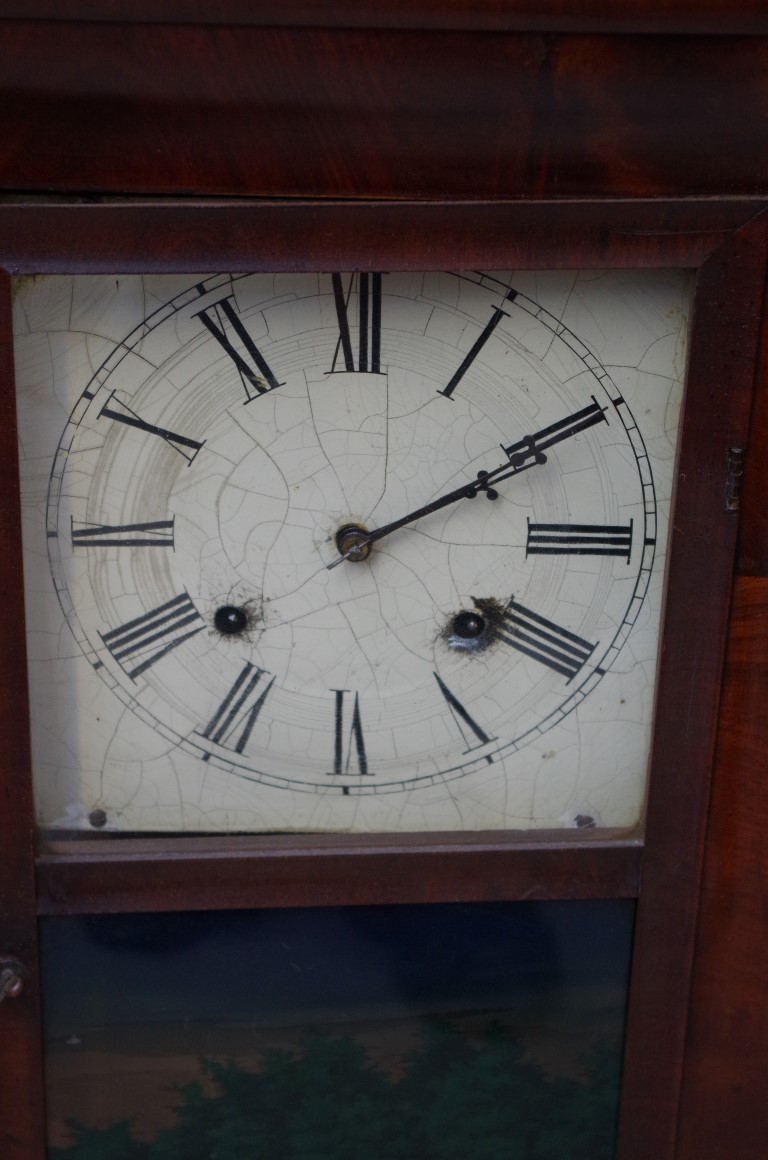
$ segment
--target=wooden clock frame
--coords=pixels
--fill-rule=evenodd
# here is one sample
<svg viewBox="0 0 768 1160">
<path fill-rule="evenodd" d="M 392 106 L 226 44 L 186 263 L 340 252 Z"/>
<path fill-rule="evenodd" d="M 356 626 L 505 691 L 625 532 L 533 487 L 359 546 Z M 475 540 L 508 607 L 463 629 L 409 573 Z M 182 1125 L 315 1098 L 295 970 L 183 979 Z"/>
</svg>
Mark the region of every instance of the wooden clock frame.
<svg viewBox="0 0 768 1160">
<path fill-rule="evenodd" d="M 235 181 L 231 199 L 196 174 L 184 199 L 157 175 L 144 183 L 154 196 L 137 196 L 129 161 L 105 193 L 71 196 L 86 185 L 87 162 L 68 185 L 62 172 L 46 196 L 12 164 L 0 173 L 5 188 L 34 190 L 0 199 L 0 457 L 3 551 L 0 555 L 0 908 L 3 955 L 14 956 L 27 970 L 23 994 L 0 1006 L 0 1124 L 7 1160 L 43 1160 L 45 1154 L 37 922 L 40 915 L 521 899 L 638 898 L 618 1160 L 737 1160 L 759 1154 L 767 1113 L 758 1107 L 768 1016 L 760 1013 L 760 981 L 745 955 L 768 951 L 768 936 L 757 923 L 765 888 L 743 892 L 748 874 L 761 871 L 761 822 L 768 820 L 768 792 L 759 777 L 768 728 L 758 706 L 768 671 L 768 643 L 759 618 L 768 615 L 768 539 L 760 461 L 768 459 L 768 393 L 762 385 L 768 336 L 765 313 L 768 258 L 768 196 L 700 194 L 667 186 L 655 196 L 588 190 L 558 200 L 529 191 L 525 197 L 393 196 L 390 177 L 377 173 L 353 192 L 322 187 L 322 172 L 311 195 L 287 197 L 295 173 L 247 198 Z M 233 270 L 649 268 L 695 269 L 696 287 L 681 456 L 678 471 L 646 822 L 637 832 L 277 837 L 98 839 L 57 846 L 35 842 L 31 784 L 11 324 L 11 274 Z M 508 27 L 491 33 L 517 52 L 526 38 Z M 724 977 L 730 948 L 746 957 Z M 479 189 L 491 179 L 485 169 L 476 176 Z M 430 35 L 446 34 L 434 15 Z M 738 1115 L 752 1116 L 751 1124 L 733 1127 Z M 375 36 L 367 49 L 375 73 Z M 624 33 L 612 37 L 621 56 Z"/>
</svg>

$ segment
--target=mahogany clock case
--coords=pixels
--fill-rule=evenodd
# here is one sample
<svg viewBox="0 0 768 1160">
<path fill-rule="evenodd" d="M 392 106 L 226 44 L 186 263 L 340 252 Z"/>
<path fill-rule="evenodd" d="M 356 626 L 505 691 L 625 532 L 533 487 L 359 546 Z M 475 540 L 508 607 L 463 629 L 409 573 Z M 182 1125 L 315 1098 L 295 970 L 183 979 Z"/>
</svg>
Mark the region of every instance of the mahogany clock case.
<svg viewBox="0 0 768 1160">
<path fill-rule="evenodd" d="M 8 1160 L 43 1160 L 45 1153 L 37 924 L 40 915 L 522 899 L 629 898 L 638 899 L 618 1160 L 751 1160 L 766 1150 L 765 846 L 768 811 L 765 710 L 768 553 L 765 275 L 768 250 L 764 5 L 666 1 L 657 5 L 542 5 L 450 4 L 337 5 L 332 16 L 311 3 L 252 6 L 221 0 L 208 27 L 193 0 L 152 5 L 76 3 L 65 18 L 42 2 L 4 7 L 0 259 L 3 267 L 0 332 L 3 553 L 0 557 L 0 730 L 4 808 L 0 812 L 0 904 L 6 953 L 24 965 L 23 993 L 0 1007 L 0 1115 Z M 150 839 L 133 844 L 98 839 L 62 852 L 35 846 L 31 784 L 11 326 L 11 276 L 60 273 L 195 273 L 202 270 L 644 269 L 697 271 L 649 795 L 643 831 L 630 834 L 399 836 Z M 739 508 L 739 451 L 745 467 Z"/>
</svg>

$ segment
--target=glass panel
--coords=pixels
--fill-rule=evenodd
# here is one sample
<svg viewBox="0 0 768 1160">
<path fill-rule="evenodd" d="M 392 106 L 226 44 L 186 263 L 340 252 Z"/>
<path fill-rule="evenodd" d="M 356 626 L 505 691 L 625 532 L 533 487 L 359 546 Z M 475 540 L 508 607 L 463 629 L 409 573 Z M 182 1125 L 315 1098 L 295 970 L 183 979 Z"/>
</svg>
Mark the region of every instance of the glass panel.
<svg viewBox="0 0 768 1160">
<path fill-rule="evenodd" d="M 608 1160 L 613 1154 L 634 903 L 606 901 L 301 910 L 47 919 L 42 921 L 50 1160 L 358 1160 L 360 1156 L 386 1160 Z"/>
<path fill-rule="evenodd" d="M 666 544 L 692 281 L 682 272 L 610 272 L 58 277 L 18 280 L 15 315 L 34 763 L 39 818 L 47 830 L 115 832 L 381 832 L 632 826 L 641 816 L 651 723 Z"/>
</svg>

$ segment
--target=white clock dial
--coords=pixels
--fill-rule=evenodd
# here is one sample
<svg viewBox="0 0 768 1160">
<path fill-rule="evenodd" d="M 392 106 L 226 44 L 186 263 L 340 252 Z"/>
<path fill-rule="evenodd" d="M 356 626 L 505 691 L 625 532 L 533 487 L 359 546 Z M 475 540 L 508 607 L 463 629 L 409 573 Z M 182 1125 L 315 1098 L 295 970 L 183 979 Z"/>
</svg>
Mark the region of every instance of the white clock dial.
<svg viewBox="0 0 768 1160">
<path fill-rule="evenodd" d="M 50 448 L 44 532 L 54 590 L 88 675 L 82 686 L 62 692 L 61 637 L 45 636 L 40 678 L 58 689 L 59 750 L 78 749 L 80 801 L 65 801 L 65 817 L 100 811 L 129 827 L 439 828 L 549 824 L 587 817 L 607 823 L 638 809 L 646 757 L 684 327 L 685 282 L 669 274 L 636 284 L 626 275 L 528 275 L 374 274 L 220 276 L 195 279 L 75 279 L 65 300 L 58 280 L 26 285 L 19 299 L 20 416 L 40 419 L 41 394 L 24 392 L 25 365 L 44 333 L 54 354 L 51 397 L 72 408 Z M 40 500 L 28 486 L 27 543 L 39 564 Z M 587 766 L 621 787 L 614 812 Z M 50 443 L 59 408 L 48 401 L 40 443 Z M 28 600 L 41 588 L 28 569 Z"/>
</svg>

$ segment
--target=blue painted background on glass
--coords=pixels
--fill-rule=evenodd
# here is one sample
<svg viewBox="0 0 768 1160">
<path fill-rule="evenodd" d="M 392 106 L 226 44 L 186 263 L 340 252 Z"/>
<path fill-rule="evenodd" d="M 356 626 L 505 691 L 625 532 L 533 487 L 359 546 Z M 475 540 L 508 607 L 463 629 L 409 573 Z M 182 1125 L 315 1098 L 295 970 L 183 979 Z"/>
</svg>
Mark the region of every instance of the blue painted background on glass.
<svg viewBox="0 0 768 1160">
<path fill-rule="evenodd" d="M 50 1160 L 529 1160 L 610 1160 L 613 1154 L 634 906 L 630 901 L 603 901 L 311 909 L 46 919 L 42 922 Z"/>
</svg>

